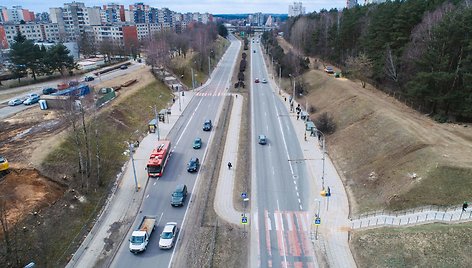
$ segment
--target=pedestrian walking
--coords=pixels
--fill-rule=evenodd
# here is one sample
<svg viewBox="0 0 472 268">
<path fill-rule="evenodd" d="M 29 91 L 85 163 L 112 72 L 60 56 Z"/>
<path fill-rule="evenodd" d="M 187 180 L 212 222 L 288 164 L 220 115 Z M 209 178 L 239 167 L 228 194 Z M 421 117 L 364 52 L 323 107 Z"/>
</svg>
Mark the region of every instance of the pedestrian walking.
<svg viewBox="0 0 472 268">
<path fill-rule="evenodd" d="M 298 113 L 297 116 L 297 120 L 299 120 L 300 115 Z"/>
<path fill-rule="evenodd" d="M 468 206 L 468 202 L 464 202 L 462 206 L 462 211 L 466 211 L 466 210 Z"/>
<path fill-rule="evenodd" d="M 229 163 L 227 164 L 228 166 L 229 171 L 230 170 L 232 166 L 231 162 L 227 162 Z"/>
</svg>

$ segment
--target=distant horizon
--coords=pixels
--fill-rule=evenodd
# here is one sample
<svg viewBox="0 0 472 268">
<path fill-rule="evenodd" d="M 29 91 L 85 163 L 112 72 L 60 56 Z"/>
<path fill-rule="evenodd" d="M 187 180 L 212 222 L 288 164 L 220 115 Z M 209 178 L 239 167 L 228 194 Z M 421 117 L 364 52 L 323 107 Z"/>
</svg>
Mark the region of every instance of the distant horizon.
<svg viewBox="0 0 472 268">
<path fill-rule="evenodd" d="M 307 14 L 324 9 L 328 10 L 334 8 L 341 9 L 345 7 L 345 0 L 310 0 L 306 1 L 280 0 L 274 2 L 273 0 L 254 0 L 248 3 L 244 0 L 230 0 L 226 1 L 208 0 L 200 0 L 196 2 L 193 0 L 152 0 L 148 1 L 130 0 L 78 0 L 77 2 L 83 3 L 88 7 L 93 7 L 98 6 L 102 7 L 107 4 L 114 3 L 125 6 L 125 9 L 129 9 L 129 5 L 138 2 L 142 2 L 146 5 L 157 8 L 168 8 L 174 12 L 185 13 L 192 12 L 209 13 L 214 15 L 251 14 L 262 12 L 264 14 L 288 14 L 288 7 L 295 2 L 302 2 L 303 7 L 305 7 Z M 49 12 L 49 8 L 59 7 L 63 7 L 64 3 L 70 3 L 74 1 L 48 0 L 43 2 L 36 0 L 9 0 L 7 5 L 3 2 L 0 6 L 5 6 L 12 9 L 12 6 L 22 6 L 22 8 L 27 9 L 35 13 Z"/>
</svg>

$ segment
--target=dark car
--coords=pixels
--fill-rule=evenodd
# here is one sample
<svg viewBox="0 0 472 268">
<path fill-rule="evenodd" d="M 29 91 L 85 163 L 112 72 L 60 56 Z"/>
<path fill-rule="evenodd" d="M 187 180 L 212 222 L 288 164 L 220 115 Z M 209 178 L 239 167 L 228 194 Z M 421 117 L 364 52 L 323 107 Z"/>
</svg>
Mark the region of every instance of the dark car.
<svg viewBox="0 0 472 268">
<path fill-rule="evenodd" d="M 193 149 L 200 149 L 202 145 L 202 139 L 197 137 L 197 139 L 196 137 L 193 143 Z"/>
<path fill-rule="evenodd" d="M 121 65 L 120 68 L 122 70 L 124 70 L 128 68 L 128 66 L 126 65 Z"/>
<path fill-rule="evenodd" d="M 89 81 L 93 81 L 95 78 L 92 76 L 86 76 L 84 79 L 84 81 L 89 82 Z"/>
<path fill-rule="evenodd" d="M 172 193 L 171 204 L 173 206 L 183 206 L 184 204 L 184 202 L 187 196 L 187 186 L 184 184 L 178 184 L 174 192 Z"/>
<path fill-rule="evenodd" d="M 43 94 L 48 95 L 56 92 L 57 90 L 54 88 L 45 88 L 42 90 Z"/>
<path fill-rule="evenodd" d="M 68 85 L 72 87 L 72 86 L 76 86 L 79 85 L 79 82 L 74 80 L 70 81 L 69 81 Z"/>
<path fill-rule="evenodd" d="M 210 120 L 206 120 L 203 125 L 203 130 L 206 131 L 210 131 L 212 128 L 212 121 Z"/>
<path fill-rule="evenodd" d="M 255 83 L 259 83 L 259 78 L 256 78 L 255 81 Z"/>
<path fill-rule="evenodd" d="M 190 172 L 197 172 L 199 168 L 200 165 L 199 160 L 198 158 L 191 158 L 191 159 L 188 164 L 187 171 Z"/>
</svg>

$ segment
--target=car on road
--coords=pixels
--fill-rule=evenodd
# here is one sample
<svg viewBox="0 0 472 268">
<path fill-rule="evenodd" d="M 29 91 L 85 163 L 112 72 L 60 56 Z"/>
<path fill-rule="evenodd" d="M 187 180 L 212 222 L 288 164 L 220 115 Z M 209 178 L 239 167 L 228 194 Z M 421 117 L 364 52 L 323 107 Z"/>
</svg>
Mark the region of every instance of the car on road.
<svg viewBox="0 0 472 268">
<path fill-rule="evenodd" d="M 38 95 L 34 95 L 36 96 L 31 96 L 26 99 L 23 103 L 23 104 L 28 105 L 30 105 L 38 102 L 40 98 Z"/>
<path fill-rule="evenodd" d="M 187 196 L 187 186 L 184 184 L 178 184 L 174 192 L 172 193 L 171 202 L 171 206 L 183 206 L 184 204 L 184 202 Z"/>
<path fill-rule="evenodd" d="M 68 84 L 70 87 L 79 85 L 79 82 L 75 80 L 72 80 L 71 82 L 70 80 Z"/>
<path fill-rule="evenodd" d="M 191 159 L 188 164 L 187 167 L 187 171 L 190 172 L 197 172 L 199 168 L 200 164 L 200 163 L 198 158 L 191 158 Z"/>
<path fill-rule="evenodd" d="M 128 68 L 128 66 L 126 65 L 121 65 L 120 68 L 122 70 L 124 70 Z"/>
<path fill-rule="evenodd" d="M 258 136 L 258 143 L 262 145 L 265 145 L 267 142 L 267 137 L 264 135 L 262 134 Z"/>
<path fill-rule="evenodd" d="M 259 78 L 256 78 L 255 81 L 255 83 L 259 83 Z"/>
<path fill-rule="evenodd" d="M 84 79 L 85 82 L 93 81 L 95 78 L 92 76 L 86 76 Z"/>
<path fill-rule="evenodd" d="M 266 84 L 268 82 L 266 81 L 268 80 L 264 79 L 263 78 L 262 83 Z"/>
<path fill-rule="evenodd" d="M 51 88 L 45 88 L 42 90 L 43 94 L 48 95 L 56 92 L 58 90 L 54 88 L 49 87 Z"/>
<path fill-rule="evenodd" d="M 8 102 L 9 107 L 10 106 L 14 106 L 22 104 L 24 100 L 17 98 L 15 99 L 13 99 Z"/>
<path fill-rule="evenodd" d="M 200 149 L 202 145 L 202 139 L 198 137 L 196 138 L 195 139 L 193 143 L 193 149 Z"/>
<path fill-rule="evenodd" d="M 212 121 L 210 120 L 206 120 L 203 125 L 203 130 L 206 131 L 211 131 L 212 127 Z"/>
<path fill-rule="evenodd" d="M 325 72 L 329 74 L 333 74 L 334 72 L 334 70 L 332 66 L 326 66 L 324 70 Z"/>
<path fill-rule="evenodd" d="M 256 50 L 253 50 L 253 53 L 256 53 Z"/>
<path fill-rule="evenodd" d="M 162 249 L 171 249 L 174 245 L 178 232 L 177 222 L 167 222 L 160 236 L 159 244 L 159 248 Z"/>
</svg>

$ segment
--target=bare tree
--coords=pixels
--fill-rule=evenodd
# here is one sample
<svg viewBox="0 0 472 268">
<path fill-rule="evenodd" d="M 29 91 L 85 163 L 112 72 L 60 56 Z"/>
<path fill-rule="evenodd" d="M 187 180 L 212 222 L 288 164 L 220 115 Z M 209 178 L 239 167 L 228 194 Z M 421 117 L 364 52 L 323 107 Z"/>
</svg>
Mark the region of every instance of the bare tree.
<svg viewBox="0 0 472 268">
<path fill-rule="evenodd" d="M 397 85 L 398 83 L 398 76 L 397 61 L 393 54 L 392 56 L 392 51 L 389 45 L 387 45 L 385 59 L 384 71 L 387 77 L 394 81 Z"/>
<path fill-rule="evenodd" d="M 365 88 L 367 79 L 372 76 L 372 71 L 373 65 L 372 60 L 369 59 L 366 54 L 362 53 L 360 53 L 357 57 L 353 57 L 351 56 L 347 59 L 346 64 L 349 71 L 350 75 L 351 76 L 356 79 L 360 79 L 362 87 Z"/>
</svg>

